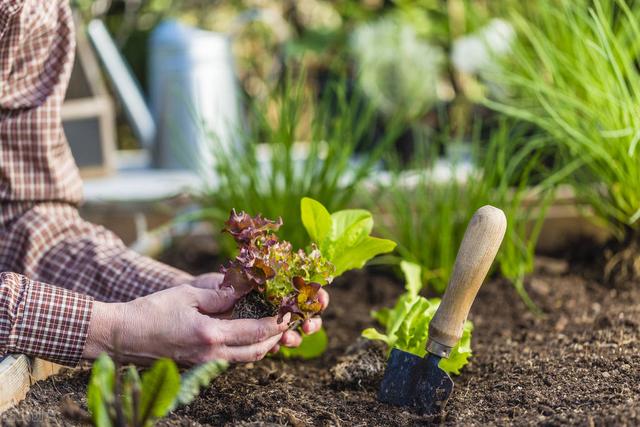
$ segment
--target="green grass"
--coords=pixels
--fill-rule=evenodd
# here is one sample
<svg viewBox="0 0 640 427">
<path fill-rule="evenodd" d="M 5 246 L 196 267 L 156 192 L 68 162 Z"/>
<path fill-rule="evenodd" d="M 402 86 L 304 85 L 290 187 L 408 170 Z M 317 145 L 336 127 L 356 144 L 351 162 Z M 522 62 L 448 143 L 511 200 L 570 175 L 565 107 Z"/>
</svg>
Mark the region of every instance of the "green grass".
<svg viewBox="0 0 640 427">
<path fill-rule="evenodd" d="M 507 217 L 508 225 L 506 236 L 498 255 L 496 263 L 502 275 L 511 281 L 530 308 L 535 308 L 524 289 L 524 277 L 533 270 L 535 246 L 544 217 L 552 196 L 548 190 L 540 191 L 539 203 L 528 206 L 523 203 L 530 190 L 529 185 L 534 173 L 540 172 L 543 141 L 536 137 L 530 137 L 520 128 L 510 122 L 500 121 L 487 138 L 480 138 L 478 131 L 472 142 L 472 161 L 477 167 L 465 181 L 450 178 L 444 182 L 434 182 L 433 173 L 428 171 L 435 163 L 437 148 L 432 143 L 432 149 L 418 151 L 414 156 L 412 167 L 415 172 L 412 185 L 403 184 L 404 168 L 397 163 L 392 175 L 391 189 L 380 197 L 375 204 L 380 218 L 377 222 L 383 224 L 382 234 L 398 243 L 397 253 L 402 258 L 423 266 L 424 281 L 436 292 L 441 293 L 446 289 L 457 252 L 468 222 L 476 210 L 487 203 L 502 209 Z M 450 167 L 453 174 L 460 165 L 455 163 Z"/>
<path fill-rule="evenodd" d="M 637 62 L 640 45 L 640 25 L 637 18 L 640 8 L 622 0 L 598 1 L 545 0 L 538 3 L 536 14 L 530 15 L 513 12 L 512 19 L 518 31 L 518 39 L 511 59 L 497 78 L 508 85 L 511 96 L 506 99 L 487 101 L 489 105 L 504 113 L 532 122 L 550 135 L 549 146 L 563 157 L 563 166 L 555 171 L 553 179 L 572 183 L 578 196 L 593 208 L 599 221 L 621 238 L 637 232 L 640 228 L 640 79 Z"/>
<path fill-rule="evenodd" d="M 221 229 L 232 208 L 255 214 L 260 213 L 269 218 L 283 217 L 284 224 L 279 233 L 280 238 L 291 242 L 296 247 L 304 247 L 309 241 L 300 216 L 300 199 L 310 197 L 321 202 L 330 211 L 337 211 L 351 204 L 362 181 L 371 174 L 397 133 L 389 131 L 376 145 L 365 150 L 360 148 L 374 138 L 376 114 L 358 93 L 347 93 L 347 83 L 337 83 L 330 86 L 319 99 L 305 91 L 303 86 L 304 78 L 295 79 L 289 76 L 282 86 L 267 101 L 253 104 L 251 132 L 242 132 L 242 140 L 231 147 L 223 147 L 212 134 L 211 141 L 216 160 L 216 174 L 220 181 L 216 188 L 209 189 L 201 198 L 203 208 L 199 215 L 210 220 L 216 229 Z M 270 152 L 271 156 L 264 156 L 264 151 L 259 148 L 257 142 L 263 142 Z"/>
</svg>

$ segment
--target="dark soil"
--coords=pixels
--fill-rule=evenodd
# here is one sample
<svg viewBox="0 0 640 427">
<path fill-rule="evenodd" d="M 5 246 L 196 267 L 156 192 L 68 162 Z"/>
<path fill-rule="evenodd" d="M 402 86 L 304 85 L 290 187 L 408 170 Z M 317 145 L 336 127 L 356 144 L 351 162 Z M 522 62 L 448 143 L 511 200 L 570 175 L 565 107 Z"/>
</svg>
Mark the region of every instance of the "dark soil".
<svg viewBox="0 0 640 427">
<path fill-rule="evenodd" d="M 270 359 L 258 363 L 237 365 L 221 376 L 192 404 L 175 412 L 162 425 L 294 425 L 423 425 L 431 422 L 449 425 L 640 425 L 640 284 L 623 290 L 604 287 L 592 279 L 595 275 L 570 269 L 565 261 L 543 259 L 528 282 L 529 293 L 546 315 L 540 318 L 527 311 L 512 287 L 500 279 L 491 280 L 482 288 L 472 310 L 471 317 L 475 324 L 473 339 L 474 356 L 461 375 L 454 378 L 455 388 L 444 415 L 435 419 L 416 416 L 407 410 L 378 403 L 375 398 L 382 365 L 381 348 L 357 342 L 360 331 L 373 324 L 369 315 L 371 308 L 391 305 L 402 288 L 382 272 L 353 273 L 330 289 L 332 302 L 324 317 L 330 340 L 330 350 L 320 359 L 309 361 L 285 361 Z M 4 414 L 1 425 L 63 425 L 59 410 L 61 399 L 67 394 L 83 405 L 88 372 L 84 370 L 66 373 L 37 384 L 23 403 Z"/>
</svg>

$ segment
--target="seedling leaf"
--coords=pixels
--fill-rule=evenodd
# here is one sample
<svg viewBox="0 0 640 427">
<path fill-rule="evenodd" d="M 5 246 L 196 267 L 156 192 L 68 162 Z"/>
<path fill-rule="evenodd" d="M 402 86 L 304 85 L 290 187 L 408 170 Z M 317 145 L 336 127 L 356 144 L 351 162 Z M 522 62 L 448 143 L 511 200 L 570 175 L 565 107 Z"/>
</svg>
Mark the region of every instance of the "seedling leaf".
<svg viewBox="0 0 640 427">
<path fill-rule="evenodd" d="M 91 414 L 92 420 L 96 427 L 109 427 L 113 425 L 111 419 L 110 409 L 114 399 L 113 391 L 115 379 L 115 365 L 109 356 L 104 352 L 95 361 L 92 368 L 92 372 L 87 392 L 87 405 Z"/>
<path fill-rule="evenodd" d="M 321 328 L 318 332 L 310 335 L 303 335 L 303 339 L 301 345 L 296 348 L 291 348 L 281 347 L 281 354 L 286 358 L 297 358 L 305 360 L 312 359 L 318 357 L 324 353 L 328 345 L 328 338 L 325 329 Z"/>
<path fill-rule="evenodd" d="M 331 214 L 329 219 L 326 215 L 327 211 L 319 202 L 309 198 L 304 198 L 301 203 L 301 210 L 303 217 L 307 217 L 303 222 L 312 241 L 317 245 L 321 252 L 335 267 L 334 275 L 338 276 L 346 271 L 363 267 L 367 261 L 379 254 L 392 252 L 396 245 L 393 241 L 370 236 L 374 223 L 371 213 L 365 210 L 354 209 L 342 210 Z M 330 222 L 330 232 L 325 237 L 328 218 Z M 316 224 L 322 224 L 322 233 L 318 234 L 318 228 Z M 307 218 L 314 214 L 316 218 Z M 314 205 L 314 209 L 309 208 Z"/>
<path fill-rule="evenodd" d="M 228 368 L 228 362 L 221 360 L 214 360 L 195 367 L 184 374 L 183 374 L 179 392 L 176 401 L 176 405 L 186 405 L 192 402 L 199 394 L 202 388 L 208 386 L 212 380 L 223 372 Z"/>
<path fill-rule="evenodd" d="M 160 418 L 164 416 L 171 410 L 180 389 L 180 376 L 176 364 L 170 359 L 163 358 L 156 361 L 149 370 L 142 375 L 142 385 L 140 405 L 140 414 L 138 421 L 143 425 L 147 425 L 154 419 Z"/>
<path fill-rule="evenodd" d="M 420 266 L 404 261 L 401 266 L 406 278 L 406 291 L 399 298 L 393 308 L 388 308 L 372 313 L 373 317 L 385 328 L 385 333 L 380 332 L 374 328 L 365 329 L 361 334 L 364 338 L 383 341 L 387 345 L 389 352 L 394 347 L 421 357 L 425 356 L 428 337 L 428 327 L 440 303 L 440 298 L 427 299 L 417 294 L 422 287 Z M 440 361 L 439 366 L 448 373 L 459 374 L 462 367 L 466 365 L 472 353 L 470 343 L 473 326 L 470 321 L 466 321 L 464 325 L 463 334 L 459 342 L 452 350 L 450 357 Z"/>
<path fill-rule="evenodd" d="M 331 232 L 332 224 L 332 217 L 323 205 L 315 200 L 306 197 L 301 200 L 301 212 L 302 222 L 311 239 L 316 242 L 323 242 L 328 237 Z"/>
</svg>

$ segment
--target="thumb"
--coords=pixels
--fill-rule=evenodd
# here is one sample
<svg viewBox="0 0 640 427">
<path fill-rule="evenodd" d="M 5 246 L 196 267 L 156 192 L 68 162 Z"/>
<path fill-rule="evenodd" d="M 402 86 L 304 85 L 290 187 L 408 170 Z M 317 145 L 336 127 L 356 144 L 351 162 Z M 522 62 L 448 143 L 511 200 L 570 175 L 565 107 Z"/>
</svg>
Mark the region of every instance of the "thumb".
<svg viewBox="0 0 640 427">
<path fill-rule="evenodd" d="M 233 288 L 207 289 L 193 288 L 193 294 L 195 298 L 198 309 L 203 313 L 208 314 L 214 314 L 226 312 L 232 309 L 238 297 Z"/>
</svg>

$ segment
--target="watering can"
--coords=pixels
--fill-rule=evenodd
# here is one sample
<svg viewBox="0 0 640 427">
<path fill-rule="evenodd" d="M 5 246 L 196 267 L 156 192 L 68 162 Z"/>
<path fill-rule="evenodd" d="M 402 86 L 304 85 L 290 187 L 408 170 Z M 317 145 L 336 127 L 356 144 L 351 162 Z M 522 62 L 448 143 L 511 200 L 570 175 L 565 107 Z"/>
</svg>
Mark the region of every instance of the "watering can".
<svg viewBox="0 0 640 427">
<path fill-rule="evenodd" d="M 234 137 L 241 128 L 238 86 L 233 63 L 230 38 L 225 34 L 206 31 L 190 27 L 173 20 L 164 21 L 151 33 L 149 44 L 149 105 L 145 100 L 138 83 L 120 53 L 103 22 L 99 20 L 92 20 L 87 27 L 89 37 L 110 79 L 134 133 L 144 147 L 152 153 L 152 166 L 163 168 L 186 168 L 196 172 L 208 182 L 213 178 L 215 156 L 213 148 L 235 143 Z"/>
</svg>

